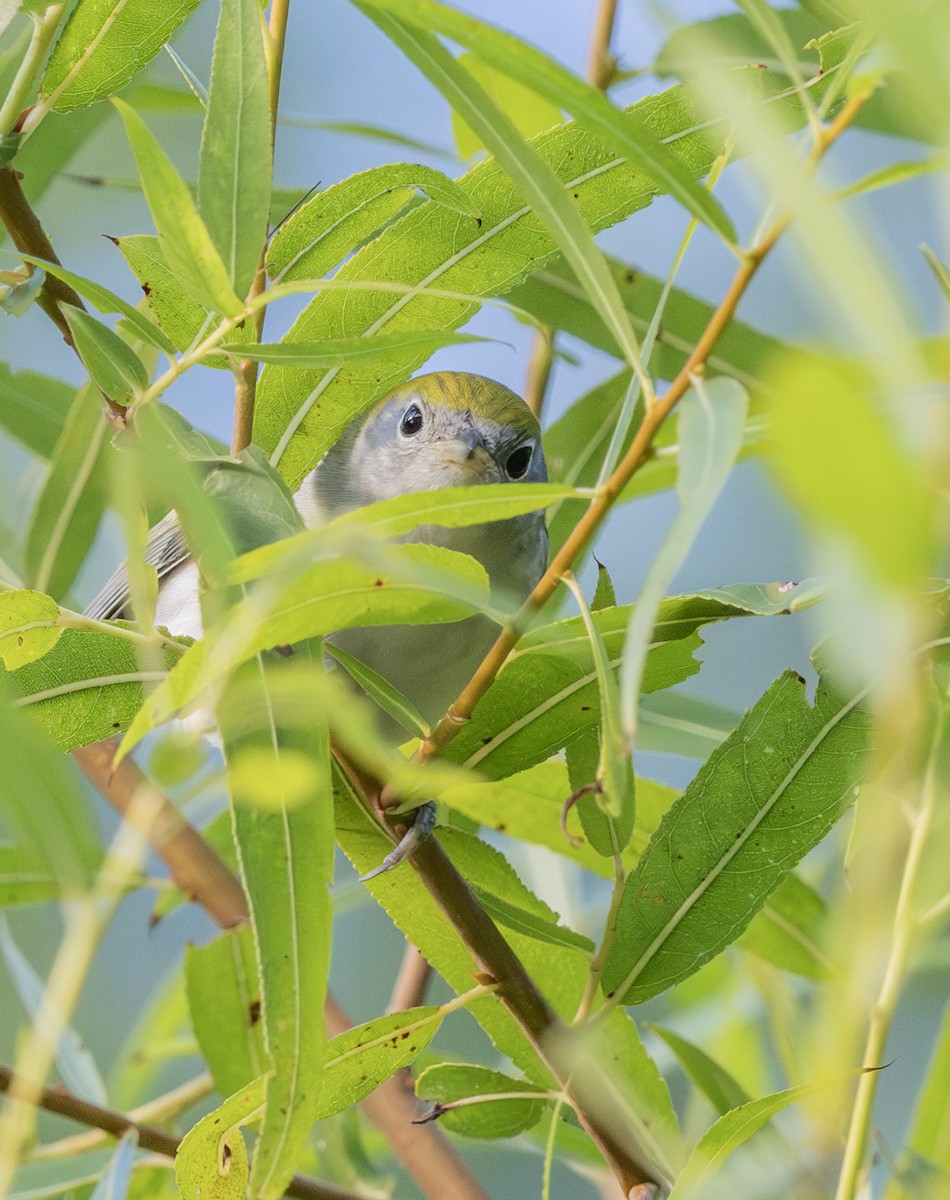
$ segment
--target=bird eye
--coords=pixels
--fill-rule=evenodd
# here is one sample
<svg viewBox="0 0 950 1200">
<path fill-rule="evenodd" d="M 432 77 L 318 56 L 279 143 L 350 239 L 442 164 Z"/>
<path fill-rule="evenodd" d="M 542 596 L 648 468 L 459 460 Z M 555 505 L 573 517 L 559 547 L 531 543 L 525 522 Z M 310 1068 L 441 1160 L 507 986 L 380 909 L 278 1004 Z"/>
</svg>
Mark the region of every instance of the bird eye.
<svg viewBox="0 0 950 1200">
<path fill-rule="evenodd" d="M 405 436 L 411 436 L 417 433 L 421 428 L 423 424 L 423 417 L 422 412 L 418 405 L 413 403 L 406 410 L 401 420 L 400 427 L 400 432 Z"/>
<path fill-rule="evenodd" d="M 523 445 L 513 451 L 507 460 L 506 467 L 508 475 L 513 479 L 521 479 L 527 471 L 533 455 L 533 448 L 529 445 Z"/>
</svg>

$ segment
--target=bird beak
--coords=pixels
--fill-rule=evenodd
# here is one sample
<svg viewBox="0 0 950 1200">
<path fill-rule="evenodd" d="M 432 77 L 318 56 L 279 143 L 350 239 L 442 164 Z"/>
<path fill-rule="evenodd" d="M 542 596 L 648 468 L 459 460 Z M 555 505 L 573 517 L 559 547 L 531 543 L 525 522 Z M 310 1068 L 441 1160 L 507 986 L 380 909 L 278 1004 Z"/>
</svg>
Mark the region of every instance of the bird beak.
<svg viewBox="0 0 950 1200">
<path fill-rule="evenodd" d="M 481 440 L 474 430 L 469 430 L 460 436 L 443 442 L 440 448 L 440 452 L 444 462 L 451 464 L 463 466 L 474 466 L 488 456 Z"/>
</svg>

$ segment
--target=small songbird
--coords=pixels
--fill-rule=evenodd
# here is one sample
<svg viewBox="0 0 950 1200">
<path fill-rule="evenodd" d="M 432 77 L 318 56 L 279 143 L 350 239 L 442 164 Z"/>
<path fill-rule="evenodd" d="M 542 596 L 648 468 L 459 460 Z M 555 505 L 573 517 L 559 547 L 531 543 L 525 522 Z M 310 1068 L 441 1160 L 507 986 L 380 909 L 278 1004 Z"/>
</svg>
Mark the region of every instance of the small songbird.
<svg viewBox="0 0 950 1200">
<path fill-rule="evenodd" d="M 436 372 L 418 377 L 390 392 L 348 428 L 301 485 L 293 498 L 306 526 L 314 527 L 338 515 L 376 501 L 425 490 L 502 482 L 545 482 L 547 475 L 538 421 L 523 400 L 508 388 L 483 376 L 458 372 Z M 329 639 L 377 673 L 408 698 L 427 722 L 436 722 L 459 692 L 498 635 L 498 626 L 481 615 L 448 624 L 365 627 L 342 630 Z M 547 563 L 548 539 L 542 511 L 461 529 L 422 525 L 402 540 L 429 543 L 469 554 L 483 564 L 490 578 L 493 607 L 512 612 L 525 600 L 539 580 Z M 145 555 L 160 577 L 155 622 L 174 635 L 201 637 L 200 578 L 173 513 L 153 528 Z M 128 614 L 128 579 L 121 568 L 87 609 L 88 615 L 106 619 Z M 407 734 L 380 712 L 380 732 L 396 743 Z"/>
</svg>

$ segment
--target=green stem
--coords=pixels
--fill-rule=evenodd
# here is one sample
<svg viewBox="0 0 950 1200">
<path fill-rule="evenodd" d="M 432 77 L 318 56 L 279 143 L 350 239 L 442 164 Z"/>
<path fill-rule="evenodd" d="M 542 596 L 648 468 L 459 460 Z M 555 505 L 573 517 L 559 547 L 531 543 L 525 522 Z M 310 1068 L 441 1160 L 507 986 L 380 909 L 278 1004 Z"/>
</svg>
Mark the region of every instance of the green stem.
<svg viewBox="0 0 950 1200">
<path fill-rule="evenodd" d="M 13 131 L 34 89 L 36 78 L 66 7 L 65 3 L 56 3 L 49 6 L 41 16 L 29 14 L 33 23 L 33 31 L 30 43 L 11 87 L 0 109 L 0 134 L 7 134 Z"/>
<path fill-rule="evenodd" d="M 871 1013 L 863 1057 L 864 1069 L 858 1081 L 835 1200 L 854 1200 L 865 1163 L 873 1107 L 887 1042 L 897 1003 L 904 985 L 908 958 L 918 925 L 914 899 L 922 860 L 935 815 L 938 795 L 937 760 L 940 752 L 941 730 L 938 724 L 923 785 L 920 807 L 913 821 L 895 913 L 891 948 L 880 989 Z"/>
</svg>

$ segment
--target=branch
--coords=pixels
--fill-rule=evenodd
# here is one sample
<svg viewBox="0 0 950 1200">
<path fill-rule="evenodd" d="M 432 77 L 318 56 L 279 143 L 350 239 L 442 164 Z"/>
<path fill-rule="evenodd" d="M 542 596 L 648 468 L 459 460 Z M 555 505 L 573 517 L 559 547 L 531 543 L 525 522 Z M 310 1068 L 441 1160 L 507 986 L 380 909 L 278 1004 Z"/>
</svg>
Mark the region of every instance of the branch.
<svg viewBox="0 0 950 1200">
<path fill-rule="evenodd" d="M 586 69 L 586 76 L 589 82 L 602 90 L 606 90 L 614 74 L 616 67 L 616 60 L 610 52 L 610 47 L 618 0 L 600 0 L 594 22 Z"/>
<path fill-rule="evenodd" d="M 245 894 L 239 882 L 221 858 L 166 797 L 158 795 L 158 790 L 131 758 L 124 758 L 117 767 L 112 767 L 117 741 L 109 740 L 73 750 L 73 757 L 85 775 L 115 810 L 128 820 L 133 799 L 141 787 L 151 789 L 157 796 L 157 816 L 142 831 L 152 848 L 167 865 L 173 880 L 186 896 L 202 905 L 219 927 L 227 929 L 249 922 L 249 912 Z"/>
<path fill-rule="evenodd" d="M 139 1143 L 143 1148 L 173 1159 L 182 1140 L 167 1131 L 133 1121 L 121 1113 L 92 1104 L 73 1095 L 62 1088 L 43 1087 L 39 1092 L 38 1105 L 44 1110 L 101 1130 L 118 1139 L 131 1129 L 136 1131 Z M 307 1177 L 294 1176 L 284 1195 L 311 1200 L 366 1200 L 361 1195 L 348 1189 Z M 8 1092 L 14 1097 L 17 1092 L 17 1078 L 9 1067 L 0 1064 L 0 1093 Z"/>
<path fill-rule="evenodd" d="M 26 197 L 20 184 L 20 174 L 8 165 L 0 170 L 0 219 L 17 249 L 36 257 L 59 264 L 59 260 L 36 214 Z M 37 303 L 58 328 L 67 344 L 76 350 L 71 333 L 60 308 L 62 302 L 83 310 L 85 306 L 77 293 L 67 284 L 48 274 L 40 291 Z M 125 410 L 108 396 L 104 396 L 112 418 L 125 425 Z"/>
</svg>

